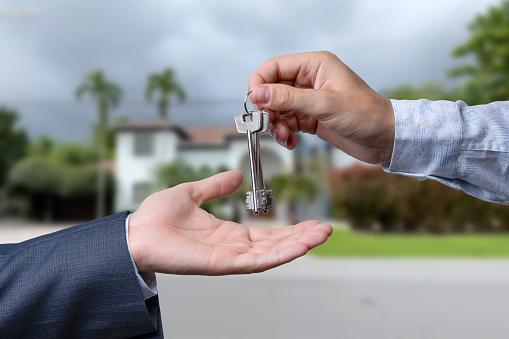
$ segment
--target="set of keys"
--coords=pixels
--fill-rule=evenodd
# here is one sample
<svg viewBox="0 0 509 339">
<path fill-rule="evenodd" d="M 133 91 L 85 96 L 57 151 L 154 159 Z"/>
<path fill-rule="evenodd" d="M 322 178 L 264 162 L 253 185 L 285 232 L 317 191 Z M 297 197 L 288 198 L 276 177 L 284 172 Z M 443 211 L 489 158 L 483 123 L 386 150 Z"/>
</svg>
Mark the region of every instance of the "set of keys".
<svg viewBox="0 0 509 339">
<path fill-rule="evenodd" d="M 274 198 L 272 190 L 266 190 L 261 162 L 260 149 L 258 134 L 267 132 L 269 124 L 269 115 L 267 112 L 258 110 L 248 110 L 246 104 L 248 97 L 251 92 L 248 92 L 244 101 L 245 112 L 235 115 L 234 118 L 238 133 L 247 134 L 250 164 L 251 182 L 252 191 L 247 192 L 246 201 L 246 207 L 247 211 L 253 211 L 254 215 L 258 215 L 261 210 L 266 215 L 269 209 L 274 208 Z"/>
</svg>

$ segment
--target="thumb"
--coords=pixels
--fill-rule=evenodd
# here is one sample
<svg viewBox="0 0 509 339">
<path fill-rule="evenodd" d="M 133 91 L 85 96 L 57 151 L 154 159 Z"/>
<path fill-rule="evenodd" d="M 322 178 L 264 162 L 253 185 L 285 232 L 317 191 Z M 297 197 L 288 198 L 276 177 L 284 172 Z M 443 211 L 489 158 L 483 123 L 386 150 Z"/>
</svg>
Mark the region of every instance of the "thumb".
<svg viewBox="0 0 509 339">
<path fill-rule="evenodd" d="M 325 112 L 328 108 L 328 104 L 330 101 L 330 95 L 328 91 L 317 89 L 303 89 L 281 84 L 265 84 L 255 87 L 250 95 L 250 99 L 252 103 L 267 109 L 278 111 L 293 111 L 303 113 L 315 117 Z"/>
<path fill-rule="evenodd" d="M 234 170 L 232 171 L 223 172 L 202 180 L 183 184 L 181 187 L 189 192 L 196 203 L 200 205 L 208 201 L 224 197 L 233 193 L 241 186 L 243 179 L 242 171 Z"/>
</svg>

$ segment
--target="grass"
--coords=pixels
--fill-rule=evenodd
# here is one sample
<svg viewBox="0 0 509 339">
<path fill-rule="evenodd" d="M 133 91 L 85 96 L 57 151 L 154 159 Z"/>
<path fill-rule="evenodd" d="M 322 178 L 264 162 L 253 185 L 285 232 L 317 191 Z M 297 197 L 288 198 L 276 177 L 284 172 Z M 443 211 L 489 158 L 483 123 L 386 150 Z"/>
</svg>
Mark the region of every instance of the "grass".
<svg viewBox="0 0 509 339">
<path fill-rule="evenodd" d="M 336 229 L 326 243 L 312 250 L 311 253 L 318 256 L 341 257 L 389 257 L 399 258 L 403 257 L 426 258 L 509 258 L 509 235 L 480 235 L 476 234 L 468 235 L 391 235 L 356 233 L 349 230 Z"/>
</svg>

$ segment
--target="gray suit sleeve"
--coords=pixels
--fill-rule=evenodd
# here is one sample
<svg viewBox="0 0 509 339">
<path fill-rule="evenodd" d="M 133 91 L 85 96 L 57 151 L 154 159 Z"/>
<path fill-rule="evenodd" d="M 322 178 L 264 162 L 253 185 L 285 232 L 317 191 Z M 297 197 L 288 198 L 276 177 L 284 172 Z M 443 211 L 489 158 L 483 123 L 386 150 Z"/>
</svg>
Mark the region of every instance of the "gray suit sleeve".
<svg viewBox="0 0 509 339">
<path fill-rule="evenodd" d="M 128 251 L 125 230 L 125 220 L 128 212 L 123 212 L 16 244 L 0 245 L 0 338 L 33 338 L 37 337 L 52 338 L 163 338 L 160 312 L 157 295 L 145 301 L 140 290 Z"/>
</svg>

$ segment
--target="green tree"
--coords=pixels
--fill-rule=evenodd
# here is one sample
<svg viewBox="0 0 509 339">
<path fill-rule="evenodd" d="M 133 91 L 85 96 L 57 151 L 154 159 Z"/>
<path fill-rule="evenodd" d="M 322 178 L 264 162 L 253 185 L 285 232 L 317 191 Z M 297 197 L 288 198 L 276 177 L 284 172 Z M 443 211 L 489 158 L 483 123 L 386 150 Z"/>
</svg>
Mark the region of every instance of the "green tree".
<svg viewBox="0 0 509 339">
<path fill-rule="evenodd" d="M 508 220 L 509 210 L 505 205 L 489 203 L 468 195 L 463 192 L 452 189 L 436 181 L 431 180 L 419 181 L 412 178 L 401 176 L 388 176 L 380 167 L 358 164 L 347 168 L 334 170 L 331 174 L 331 190 L 335 217 L 346 218 L 355 229 L 364 231 L 373 230 L 387 232 L 422 232 L 445 233 L 471 231 L 487 232 L 509 230 Z"/>
<path fill-rule="evenodd" d="M 30 145 L 28 155 L 19 161 L 12 167 L 7 183 L 11 197 L 22 197 L 29 205 L 29 215 L 36 217 L 43 216 L 44 220 L 49 221 L 58 210 L 58 203 L 64 200 L 85 198 L 86 199 L 96 194 L 98 172 L 98 152 L 90 145 L 83 145 L 75 143 L 57 143 L 48 137 L 43 137 L 36 140 Z M 106 178 L 106 192 L 111 195 L 113 188 L 113 176 L 108 172 Z"/>
<path fill-rule="evenodd" d="M 174 70 L 168 68 L 159 73 L 154 73 L 149 75 L 146 88 L 146 96 L 148 100 L 152 100 L 154 93 L 160 93 L 157 100 L 159 117 L 164 120 L 168 120 L 168 109 L 171 97 L 175 94 L 182 102 L 185 98 L 185 93 L 176 78 Z"/>
<path fill-rule="evenodd" d="M 54 155 L 56 161 L 61 164 L 71 166 L 79 166 L 92 165 L 97 163 L 98 159 L 98 155 L 97 151 L 90 146 L 76 143 L 61 143 L 55 148 Z"/>
<path fill-rule="evenodd" d="M 198 180 L 194 170 L 187 164 L 181 159 L 176 160 L 164 165 L 159 168 L 157 176 L 159 185 L 164 188 L 168 188 L 173 187 L 182 183 L 187 182 Z M 156 189 L 154 187 L 154 192 Z"/>
<path fill-rule="evenodd" d="M 15 126 L 18 119 L 18 115 L 16 111 L 4 107 L 0 107 L 0 189 L 5 183 L 10 169 L 14 164 L 14 163 L 24 156 L 26 152 L 28 144 L 28 138 L 25 131 Z"/>
<path fill-rule="evenodd" d="M 287 201 L 289 204 L 289 208 L 290 222 L 293 224 L 298 222 L 297 217 L 297 204 L 302 201 L 309 203 L 315 199 L 317 192 L 317 188 L 313 180 L 307 176 L 299 173 L 282 173 L 274 176 L 270 181 L 270 188 L 277 194 L 276 199 L 283 201 Z"/>
<path fill-rule="evenodd" d="M 106 158 L 111 159 L 115 158 L 115 143 L 116 133 L 112 128 L 108 128 L 105 133 L 105 138 Z M 92 132 L 93 130 L 92 139 L 92 143 L 98 150 L 102 138 L 101 133 L 103 132 L 99 123 L 92 125 Z M 120 116 L 113 121 L 112 126 L 118 126 L 127 124 L 131 121 L 129 118 L 124 116 Z"/>
<path fill-rule="evenodd" d="M 99 173 L 97 183 L 97 199 L 96 214 L 98 218 L 104 216 L 105 204 L 106 169 L 104 165 L 104 161 L 106 157 L 106 140 L 109 127 L 109 113 L 110 109 L 118 105 L 122 94 L 121 89 L 115 84 L 107 79 L 101 71 L 96 71 L 87 75 L 82 83 L 77 89 L 75 94 L 78 99 L 85 95 L 89 95 L 96 104 L 99 115 L 99 167 Z"/>
<path fill-rule="evenodd" d="M 490 7 L 486 13 L 479 15 L 470 23 L 469 28 L 471 35 L 467 41 L 453 50 L 452 55 L 456 57 L 474 56 L 474 63 L 457 67 L 449 71 L 449 75 L 453 77 L 465 77 L 465 81 L 460 87 L 460 94 L 470 105 L 483 104 L 495 101 L 504 101 L 509 99 L 509 1 L 505 0 L 499 7 Z"/>
<path fill-rule="evenodd" d="M 58 193 L 58 189 L 62 175 L 60 169 L 49 157 L 35 156 L 30 156 L 18 162 L 12 169 L 9 178 L 9 187 L 16 192 L 21 192 L 29 196 L 32 203 L 44 202 L 44 221 L 49 222 L 52 218 L 52 213 L 54 200 Z M 31 206 L 32 210 L 35 207 Z"/>
<path fill-rule="evenodd" d="M 199 170 L 195 170 L 181 159 L 178 159 L 160 167 L 157 174 L 159 188 L 166 188 L 173 187 L 182 183 L 201 180 L 216 174 L 208 168 L 204 167 Z M 206 202 L 200 207 L 211 213 L 220 206 L 226 202 L 226 198 L 222 198 Z M 158 190 L 155 186 L 153 190 L 154 191 Z"/>
<path fill-rule="evenodd" d="M 432 81 L 428 81 L 421 85 L 417 86 L 409 84 L 402 85 L 394 88 L 383 91 L 383 94 L 388 97 L 393 99 L 404 100 L 416 100 L 420 99 L 425 98 L 429 100 L 452 100 L 454 95 L 446 89 L 444 85 L 438 82 Z"/>
<path fill-rule="evenodd" d="M 37 156 L 46 157 L 52 155 L 55 149 L 56 144 L 52 137 L 48 135 L 44 135 L 37 138 L 31 142 L 28 148 L 28 156 Z"/>
</svg>

